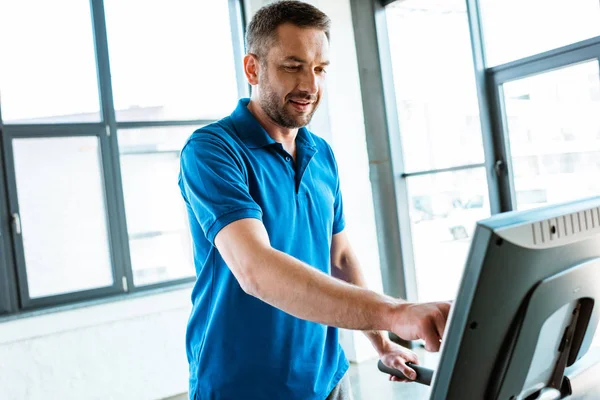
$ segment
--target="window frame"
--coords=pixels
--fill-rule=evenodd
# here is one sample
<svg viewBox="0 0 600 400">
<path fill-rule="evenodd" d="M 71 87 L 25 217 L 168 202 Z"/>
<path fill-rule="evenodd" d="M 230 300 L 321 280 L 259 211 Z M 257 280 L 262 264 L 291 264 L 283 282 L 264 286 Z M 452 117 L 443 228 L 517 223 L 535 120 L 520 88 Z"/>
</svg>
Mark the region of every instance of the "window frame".
<svg viewBox="0 0 600 400">
<path fill-rule="evenodd" d="M 498 158 L 498 162 L 504 166 L 502 170 L 503 174 L 502 184 L 500 191 L 502 198 L 502 211 L 511 211 L 516 209 L 516 191 L 514 183 L 514 171 L 510 154 L 510 148 L 508 126 L 504 98 L 503 87 L 505 83 L 577 64 L 582 62 L 594 60 L 600 65 L 600 36 L 589 39 L 504 64 L 492 67 L 486 70 L 486 84 L 491 105 L 490 110 L 491 119 L 496 122 L 492 125 L 493 137 L 498 138 L 496 142 Z"/>
<path fill-rule="evenodd" d="M 24 247 L 22 234 L 13 226 L 11 234 L 14 250 L 14 258 L 21 308 L 28 309 L 69 302 L 75 302 L 101 296 L 115 294 L 122 292 L 121 288 L 122 264 L 118 261 L 122 256 L 119 252 L 117 226 L 112 222 L 115 215 L 114 186 L 113 175 L 110 162 L 108 162 L 110 155 L 104 127 L 100 124 L 77 124 L 73 126 L 66 124 L 58 124 L 50 126 L 35 126 L 31 125 L 5 126 L 3 140 L 3 158 L 6 162 L 6 175 L 9 189 L 8 193 L 9 215 L 20 215 L 12 141 L 16 139 L 76 137 L 98 137 L 101 163 L 100 170 L 104 183 L 104 189 L 108 235 L 112 272 L 114 279 L 113 285 L 105 287 L 36 298 L 31 298 L 28 286 Z"/>
<path fill-rule="evenodd" d="M 17 292 L 14 283 L 15 281 L 14 270 L 11 266 L 11 261 L 13 258 L 11 235 L 11 227 L 12 223 L 7 200 L 0 208 L 0 221 L 3 221 L 0 225 L 0 315 L 15 312 L 18 308 L 18 301 Z M 0 163 L 0 199 L 7 199 L 7 193 L 5 179 L 5 172 L 4 163 Z M 0 116 L 0 136 L 4 139 L 4 129 L 1 123 L 1 114 Z M 0 154 L 2 154 L 4 145 L 0 140 Z"/>
<path fill-rule="evenodd" d="M 358 60 L 361 67 L 359 74 L 362 90 L 362 98 L 367 138 L 367 143 L 381 263 L 381 270 L 384 290 L 387 294 L 413 301 L 418 299 L 416 276 L 409 212 L 409 200 L 406 179 L 413 176 L 483 167 L 486 171 L 490 209 L 491 215 L 514 210 L 516 204 L 514 187 L 501 89 L 503 82 L 596 58 L 600 61 L 600 36 L 501 65 L 488 68 L 486 62 L 482 23 L 479 0 L 466 0 L 468 20 L 480 117 L 484 163 L 458 166 L 436 170 L 405 171 L 402 156 L 401 131 L 398 122 L 385 8 L 398 0 L 350 0 Z"/>
<path fill-rule="evenodd" d="M 118 142 L 118 130 L 158 127 L 190 126 L 190 130 L 214 122 L 206 119 L 180 120 L 138 121 L 117 122 L 114 108 L 104 5 L 103 0 L 89 0 L 91 14 L 101 121 L 89 123 L 23 124 L 3 124 L 0 110 L 1 159 L 0 166 L 0 198 L 5 200 L 6 207 L 0 207 L 0 306 L 0 321 L 7 316 L 22 314 L 26 315 L 37 309 L 61 309 L 66 305 L 88 301 L 96 304 L 98 300 L 118 298 L 131 293 L 152 293 L 172 287 L 176 289 L 195 281 L 195 276 L 139 286 L 134 285 L 129 246 Z M 31 299 L 29 294 L 22 236 L 16 231 L 12 217 L 19 214 L 14 158 L 12 143 L 14 139 L 73 137 L 98 137 L 101 163 L 100 170 L 103 180 L 110 254 L 114 283 L 110 286 Z M 238 93 L 239 97 L 249 96 L 249 88 L 245 80 L 242 57 L 244 53 L 245 13 L 243 0 L 227 0 L 235 64 Z"/>
</svg>

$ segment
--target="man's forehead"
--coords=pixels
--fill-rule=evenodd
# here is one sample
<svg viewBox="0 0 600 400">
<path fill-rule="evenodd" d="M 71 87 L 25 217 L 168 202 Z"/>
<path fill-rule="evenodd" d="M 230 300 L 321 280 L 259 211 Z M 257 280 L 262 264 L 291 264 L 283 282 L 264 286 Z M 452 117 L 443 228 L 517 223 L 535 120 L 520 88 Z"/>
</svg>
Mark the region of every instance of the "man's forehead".
<svg viewBox="0 0 600 400">
<path fill-rule="evenodd" d="M 270 56 L 279 61 L 293 61 L 302 63 L 315 62 L 323 64 L 329 64 L 329 52 L 328 43 L 314 43 L 310 41 L 304 41 L 300 38 L 291 41 L 285 40 L 278 40 L 273 43 L 273 46 L 270 50 Z"/>
<path fill-rule="evenodd" d="M 291 24 L 284 24 L 278 27 L 276 34 L 276 39 L 273 44 L 273 48 L 277 54 L 278 58 L 296 57 L 305 58 L 309 56 L 312 58 L 327 58 L 329 47 L 328 39 L 323 31 L 315 28 L 301 28 Z"/>
<path fill-rule="evenodd" d="M 323 65 L 329 65 L 330 63 L 329 59 L 324 57 L 318 57 L 314 60 L 310 60 L 303 56 L 294 55 L 292 54 L 293 55 L 282 56 L 283 61 L 288 61 L 300 63 L 305 63 L 316 62 Z"/>
</svg>

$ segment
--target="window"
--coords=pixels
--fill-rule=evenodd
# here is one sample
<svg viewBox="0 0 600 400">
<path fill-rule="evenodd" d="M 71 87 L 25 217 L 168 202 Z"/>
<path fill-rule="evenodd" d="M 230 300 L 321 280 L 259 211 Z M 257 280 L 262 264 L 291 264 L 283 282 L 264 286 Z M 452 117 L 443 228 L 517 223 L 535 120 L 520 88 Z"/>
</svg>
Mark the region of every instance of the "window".
<svg viewBox="0 0 600 400">
<path fill-rule="evenodd" d="M 218 119 L 230 113 L 237 100 L 237 87 L 227 1 L 213 1 L 179 0 L 163 2 L 105 0 L 106 16 L 115 108 L 117 121 L 169 120 Z M 135 29 L 131 28 L 135 20 Z"/>
<path fill-rule="evenodd" d="M 600 35 L 600 3 L 596 0 L 576 0 L 567 2 L 555 0 L 479 0 L 480 6 L 488 66 L 492 66 L 505 63 L 587 39 Z"/>
<path fill-rule="evenodd" d="M 190 127 L 162 128 L 130 129 L 119 131 L 119 144 L 125 205 L 134 284 L 138 286 L 163 281 L 184 278 L 194 275 L 190 234 L 186 210 L 180 196 L 176 177 L 179 170 L 179 153 L 191 131 Z"/>
<path fill-rule="evenodd" d="M 57 138 L 40 138 L 16 139 L 13 143 L 18 197 L 29 294 L 31 298 L 36 298 L 112 285 L 114 281 L 111 265 L 107 217 L 98 139 L 94 137 L 61 137 Z"/>
<path fill-rule="evenodd" d="M 600 193 L 600 140 L 598 136 L 600 129 L 600 101 L 592 95 L 600 89 L 600 73 L 597 60 L 593 60 L 504 83 L 503 89 L 506 114 L 508 118 L 508 133 L 513 170 L 513 176 L 518 209 L 524 209 L 546 204 L 562 202 L 590 196 Z M 535 160 L 537 170 L 532 169 L 528 171 L 522 167 L 523 160 Z M 538 197 L 527 194 L 544 191 L 543 202 Z M 522 133 L 528 131 L 527 137 Z"/>
<path fill-rule="evenodd" d="M 483 153 L 478 106 L 465 2 L 458 0 L 440 2 L 427 0 L 406 0 L 393 3 L 386 8 L 386 12 L 392 63 L 405 170 L 409 172 L 446 168 L 461 165 L 483 163 Z"/>
<path fill-rule="evenodd" d="M 0 51 L 2 58 L 0 65 L 0 86 L 2 97 L 2 119 L 5 124 L 27 123 L 90 122 L 100 122 L 100 107 L 98 95 L 97 72 L 94 56 L 94 44 L 90 10 L 88 2 L 76 0 L 63 0 L 50 2 L 27 0 L 20 1 L 0 0 Z"/>
<path fill-rule="evenodd" d="M 486 178 L 484 168 L 478 168 L 451 172 L 447 172 L 417 176 L 407 178 L 408 191 L 410 200 L 410 216 L 417 285 L 419 301 L 451 300 L 455 298 L 462 274 L 477 221 L 489 217 L 490 213 Z"/>
<path fill-rule="evenodd" d="M 10 313 L 193 281 L 195 273 L 187 212 L 178 187 L 179 154 L 187 138 L 200 127 L 232 112 L 244 85 L 239 83 L 241 61 L 233 56 L 243 54 L 241 1 L 208 2 L 192 0 L 177 0 L 173 2 L 60 0 L 50 3 L 0 0 L 0 91 L 2 98 L 0 109 L 3 146 L 0 167 L 1 182 L 0 197 L 7 208 L 0 210 L 4 223 L 0 227 L 0 313 Z"/>
<path fill-rule="evenodd" d="M 418 301 L 448 300 L 454 298 L 462 273 L 476 222 L 490 215 L 484 160 L 480 118 L 465 1 L 404 0 L 393 3 L 386 7 L 387 27 L 390 49 L 404 171 L 402 178 L 407 186 L 412 246 Z"/>
</svg>

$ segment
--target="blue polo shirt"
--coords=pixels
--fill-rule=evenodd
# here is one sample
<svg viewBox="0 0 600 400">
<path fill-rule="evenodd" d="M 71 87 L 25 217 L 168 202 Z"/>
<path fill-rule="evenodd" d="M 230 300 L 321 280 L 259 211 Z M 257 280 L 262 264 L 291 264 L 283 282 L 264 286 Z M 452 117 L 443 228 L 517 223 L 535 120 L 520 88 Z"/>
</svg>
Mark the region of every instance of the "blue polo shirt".
<svg viewBox="0 0 600 400">
<path fill-rule="evenodd" d="M 296 162 L 262 127 L 247 108 L 250 99 L 242 99 L 231 116 L 193 132 L 182 150 L 179 184 L 188 212 L 193 240 L 194 258 L 197 279 L 192 294 L 193 308 L 188 322 L 186 343 L 190 372 L 190 399 L 263 400 L 281 399 L 292 400 L 324 400 L 348 369 L 348 363 L 338 341 L 338 329 L 296 318 L 244 292 L 214 245 L 215 236 L 225 226 L 239 219 L 254 218 L 263 222 L 273 247 L 288 254 L 325 273 L 330 274 L 330 251 L 332 236 L 345 228 L 337 166 L 332 151 L 327 143 L 304 128 L 299 129 L 296 140 Z"/>
</svg>

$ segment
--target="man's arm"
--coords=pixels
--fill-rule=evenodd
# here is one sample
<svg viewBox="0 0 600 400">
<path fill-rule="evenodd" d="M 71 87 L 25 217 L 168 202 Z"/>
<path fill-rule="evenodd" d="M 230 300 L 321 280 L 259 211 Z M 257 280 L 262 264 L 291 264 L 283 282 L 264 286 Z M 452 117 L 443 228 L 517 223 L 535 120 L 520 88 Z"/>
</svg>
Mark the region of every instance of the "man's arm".
<svg viewBox="0 0 600 400">
<path fill-rule="evenodd" d="M 332 276 L 344 281 L 363 288 L 367 288 L 367 284 L 364 278 L 358 259 L 354 253 L 345 231 L 342 231 L 332 237 L 331 256 Z M 388 338 L 387 332 L 376 330 L 365 330 L 363 332 L 369 339 L 384 363 L 389 366 L 401 370 L 404 375 L 413 379 L 416 377 L 413 370 L 405 365 L 406 362 L 418 363 L 418 357 L 413 352 L 394 343 Z M 400 381 L 395 377 L 391 377 L 391 380 Z M 442 304 L 442 308 L 447 307 Z M 447 312 L 444 317 L 447 318 Z"/>
<path fill-rule="evenodd" d="M 331 272 L 332 276 L 344 281 L 362 288 L 368 288 L 357 258 L 352 249 L 348 238 L 344 230 L 333 236 L 331 248 Z M 385 352 L 390 341 L 385 332 L 377 330 L 365 330 L 364 333 L 369 339 L 380 356 Z"/>
<path fill-rule="evenodd" d="M 299 318 L 337 327 L 364 331 L 381 330 L 391 331 L 406 340 L 424 339 L 429 350 L 436 352 L 439 348 L 439 341 L 444 328 L 448 309 L 407 303 L 336 279 L 290 256 L 271 247 L 267 233 L 262 223 L 255 219 L 242 219 L 227 225 L 216 235 L 215 244 L 221 255 L 245 292 L 262 300 L 271 305 Z"/>
</svg>

